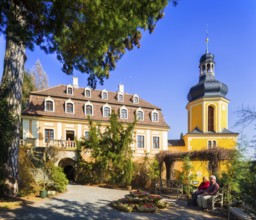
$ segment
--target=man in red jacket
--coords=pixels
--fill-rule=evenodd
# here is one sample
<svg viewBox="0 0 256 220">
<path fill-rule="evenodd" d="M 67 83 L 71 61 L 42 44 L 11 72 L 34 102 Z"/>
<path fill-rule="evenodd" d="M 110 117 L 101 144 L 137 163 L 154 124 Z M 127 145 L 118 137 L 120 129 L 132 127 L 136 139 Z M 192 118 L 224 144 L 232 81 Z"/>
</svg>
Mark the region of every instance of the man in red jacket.
<svg viewBox="0 0 256 220">
<path fill-rule="evenodd" d="M 195 205 L 196 207 L 197 196 L 203 193 L 203 191 L 207 189 L 210 185 L 210 182 L 207 177 L 203 177 L 203 180 L 196 191 L 192 194 L 192 196 L 191 201 L 187 204 L 190 205 Z"/>
</svg>

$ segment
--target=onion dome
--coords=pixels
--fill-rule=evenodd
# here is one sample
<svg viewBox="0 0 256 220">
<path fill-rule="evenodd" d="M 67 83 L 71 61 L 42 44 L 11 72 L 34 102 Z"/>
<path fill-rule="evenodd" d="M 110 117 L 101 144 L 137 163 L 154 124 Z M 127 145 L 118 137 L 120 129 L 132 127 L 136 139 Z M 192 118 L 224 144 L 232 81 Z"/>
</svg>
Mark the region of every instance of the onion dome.
<svg viewBox="0 0 256 220">
<path fill-rule="evenodd" d="M 200 68 L 200 74 L 199 81 L 196 85 L 191 88 L 188 94 L 188 101 L 190 102 L 200 98 L 207 97 L 221 97 L 225 98 L 226 95 L 228 91 L 228 86 L 225 84 L 215 79 L 214 66 L 215 68 L 214 55 L 210 53 L 209 54 L 207 50 L 205 54 L 201 56 L 199 68 Z"/>
</svg>

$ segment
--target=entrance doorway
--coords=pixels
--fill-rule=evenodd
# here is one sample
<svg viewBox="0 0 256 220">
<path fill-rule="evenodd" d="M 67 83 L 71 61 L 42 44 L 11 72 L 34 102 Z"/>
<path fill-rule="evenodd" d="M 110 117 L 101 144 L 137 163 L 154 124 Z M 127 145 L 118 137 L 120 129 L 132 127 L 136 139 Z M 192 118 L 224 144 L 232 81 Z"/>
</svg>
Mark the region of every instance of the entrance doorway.
<svg viewBox="0 0 256 220">
<path fill-rule="evenodd" d="M 69 158 L 65 158 L 61 160 L 60 161 L 58 165 L 60 167 L 62 167 L 67 179 L 70 181 L 74 181 L 75 179 L 75 161 L 73 159 Z"/>
</svg>

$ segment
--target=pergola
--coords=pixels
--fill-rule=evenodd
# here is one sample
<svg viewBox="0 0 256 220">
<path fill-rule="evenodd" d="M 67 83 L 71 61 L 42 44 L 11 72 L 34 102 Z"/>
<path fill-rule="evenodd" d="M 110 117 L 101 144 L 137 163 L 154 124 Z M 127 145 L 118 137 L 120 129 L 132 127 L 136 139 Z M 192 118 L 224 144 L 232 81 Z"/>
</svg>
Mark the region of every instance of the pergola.
<svg viewBox="0 0 256 220">
<path fill-rule="evenodd" d="M 166 180 L 169 181 L 171 180 L 171 174 L 173 174 L 174 168 L 174 162 L 177 161 L 183 161 L 184 157 L 188 156 L 189 157 L 191 161 L 208 161 L 211 165 L 213 173 L 217 173 L 219 170 L 219 163 L 220 161 L 229 160 L 235 151 L 234 149 L 215 148 L 211 149 L 203 150 L 199 151 L 181 152 L 177 153 L 173 153 L 169 151 L 162 151 L 156 155 L 160 168 L 160 180 L 163 166 L 163 163 L 165 163 L 166 169 Z"/>
</svg>

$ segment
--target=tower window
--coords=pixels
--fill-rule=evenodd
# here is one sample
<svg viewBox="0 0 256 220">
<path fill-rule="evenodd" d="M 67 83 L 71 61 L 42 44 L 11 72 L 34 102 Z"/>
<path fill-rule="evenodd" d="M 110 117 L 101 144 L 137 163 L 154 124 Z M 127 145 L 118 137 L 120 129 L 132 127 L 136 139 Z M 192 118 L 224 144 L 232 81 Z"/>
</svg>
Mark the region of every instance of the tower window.
<svg viewBox="0 0 256 220">
<path fill-rule="evenodd" d="M 208 149 L 211 149 L 212 147 L 212 141 L 209 140 L 208 143 Z"/>
<path fill-rule="evenodd" d="M 215 147 L 216 149 L 217 144 L 216 146 L 216 141 L 213 141 L 213 145 L 212 143 L 214 149 Z"/>
<path fill-rule="evenodd" d="M 208 131 L 210 131 L 214 132 L 214 107 L 210 106 L 208 108 Z"/>
<path fill-rule="evenodd" d="M 207 72 L 210 72 L 210 64 L 207 64 Z"/>
</svg>

